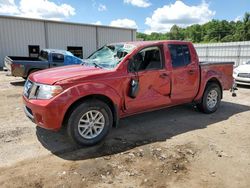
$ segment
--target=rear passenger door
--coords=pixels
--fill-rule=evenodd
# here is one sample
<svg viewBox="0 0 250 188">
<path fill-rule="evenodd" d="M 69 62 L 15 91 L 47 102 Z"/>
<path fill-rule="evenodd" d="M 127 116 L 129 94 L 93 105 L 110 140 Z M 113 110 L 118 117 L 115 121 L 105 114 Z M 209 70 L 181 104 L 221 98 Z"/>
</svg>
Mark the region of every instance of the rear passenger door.
<svg viewBox="0 0 250 188">
<path fill-rule="evenodd" d="M 191 54 L 189 46 L 186 44 L 169 44 L 168 47 L 170 54 L 171 58 L 172 72 L 172 87 L 171 98 L 172 102 L 181 103 L 186 102 L 190 102 L 193 100 L 197 93 L 199 88 L 199 67 L 197 64 L 197 59 L 193 58 L 197 56 L 191 55 Z"/>
<path fill-rule="evenodd" d="M 50 54 L 53 56 L 51 58 L 52 62 L 50 64 L 51 67 L 63 66 L 64 64 L 64 55 L 59 53 L 54 53 Z"/>
</svg>

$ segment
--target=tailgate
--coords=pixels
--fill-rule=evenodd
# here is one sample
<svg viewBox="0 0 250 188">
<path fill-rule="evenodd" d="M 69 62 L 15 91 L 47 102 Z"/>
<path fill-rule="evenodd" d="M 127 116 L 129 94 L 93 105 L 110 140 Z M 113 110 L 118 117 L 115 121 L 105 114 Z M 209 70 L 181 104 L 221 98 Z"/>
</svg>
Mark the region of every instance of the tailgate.
<svg viewBox="0 0 250 188">
<path fill-rule="evenodd" d="M 4 60 L 4 64 L 8 71 L 11 71 L 11 67 L 12 63 L 13 63 L 11 58 L 7 56 L 6 56 Z"/>
</svg>

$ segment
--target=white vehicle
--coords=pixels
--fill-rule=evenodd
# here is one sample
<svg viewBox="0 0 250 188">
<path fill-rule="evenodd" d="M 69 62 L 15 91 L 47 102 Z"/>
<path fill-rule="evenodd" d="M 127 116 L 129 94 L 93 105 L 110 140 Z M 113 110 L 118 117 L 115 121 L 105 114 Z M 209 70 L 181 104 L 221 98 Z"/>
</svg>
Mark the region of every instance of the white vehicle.
<svg viewBox="0 0 250 188">
<path fill-rule="evenodd" d="M 242 64 L 235 68 L 233 72 L 233 76 L 235 80 L 236 84 L 243 85 L 250 85 L 250 60 L 248 60 L 248 61 Z"/>
</svg>

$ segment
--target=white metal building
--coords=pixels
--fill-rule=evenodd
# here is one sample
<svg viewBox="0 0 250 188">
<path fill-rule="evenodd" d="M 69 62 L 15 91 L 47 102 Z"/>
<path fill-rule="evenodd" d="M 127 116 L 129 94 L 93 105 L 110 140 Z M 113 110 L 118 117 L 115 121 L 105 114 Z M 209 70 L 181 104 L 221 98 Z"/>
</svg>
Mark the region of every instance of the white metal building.
<svg viewBox="0 0 250 188">
<path fill-rule="evenodd" d="M 244 41 L 242 42 L 233 42 L 219 43 L 199 44 L 195 44 L 195 47 L 197 51 L 200 61 L 234 61 L 236 66 L 239 65 L 248 60 L 250 60 L 250 41 Z"/>
<path fill-rule="evenodd" d="M 131 41 L 136 40 L 136 29 L 121 28 L 97 25 L 75 23 L 54 21 L 37 19 L 33 19 L 8 16 L 0 16 L 0 67 L 3 67 L 3 61 L 5 56 L 32 56 L 35 51 L 35 53 L 44 48 L 49 48 L 69 50 L 71 51 L 80 57 L 85 58 L 97 49 L 106 44 L 114 42 Z"/>
</svg>

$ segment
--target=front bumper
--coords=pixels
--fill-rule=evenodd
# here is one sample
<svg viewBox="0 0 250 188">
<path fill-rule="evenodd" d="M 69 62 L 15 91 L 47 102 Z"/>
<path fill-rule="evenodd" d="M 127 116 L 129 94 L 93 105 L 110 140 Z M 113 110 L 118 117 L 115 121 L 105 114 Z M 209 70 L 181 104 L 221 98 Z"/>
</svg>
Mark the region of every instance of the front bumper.
<svg viewBox="0 0 250 188">
<path fill-rule="evenodd" d="M 250 78 L 248 78 L 236 77 L 235 79 L 235 83 L 241 85 L 250 85 Z"/>
<path fill-rule="evenodd" d="M 35 123 L 35 120 L 31 109 L 30 109 L 26 106 L 24 106 L 24 111 L 27 117 L 34 123 Z"/>
<path fill-rule="evenodd" d="M 26 115 L 29 119 L 40 127 L 50 130 L 57 131 L 61 128 L 63 121 L 65 111 L 63 107 L 60 103 L 59 105 L 57 100 L 28 100 L 24 95 L 23 97 L 24 107 L 24 111 Z"/>
</svg>

